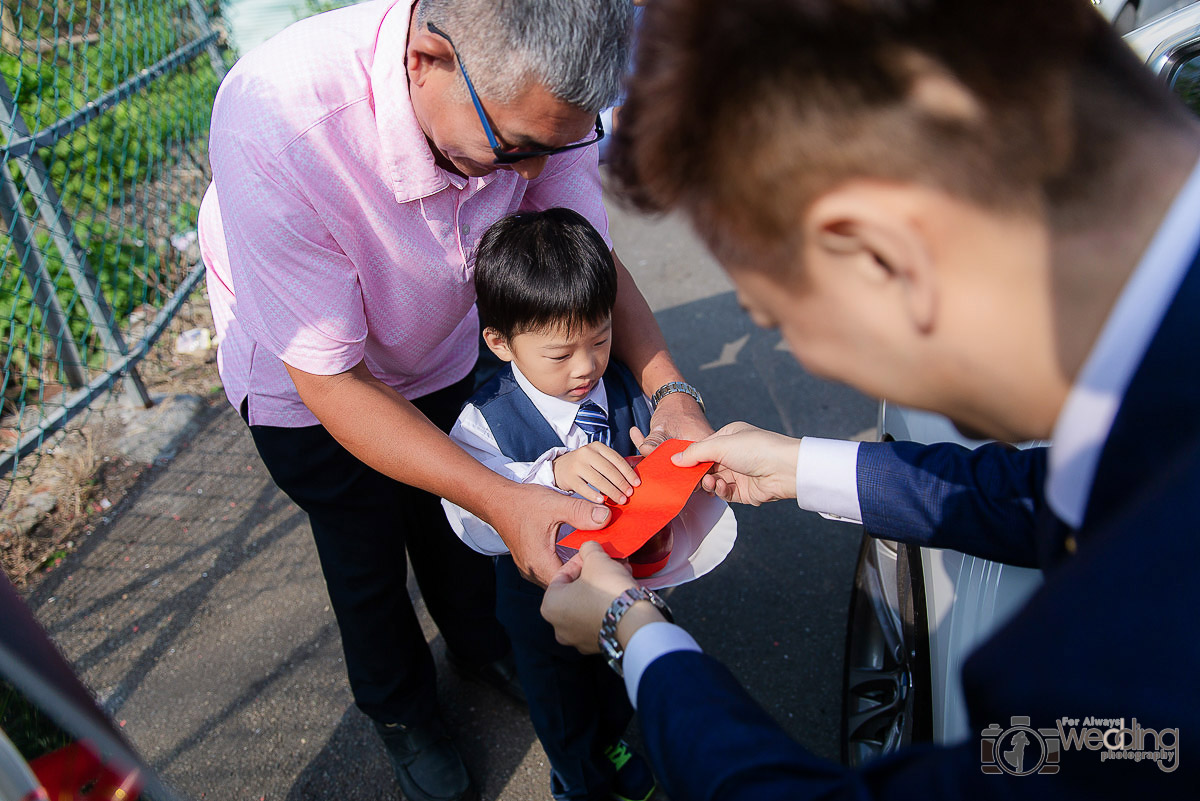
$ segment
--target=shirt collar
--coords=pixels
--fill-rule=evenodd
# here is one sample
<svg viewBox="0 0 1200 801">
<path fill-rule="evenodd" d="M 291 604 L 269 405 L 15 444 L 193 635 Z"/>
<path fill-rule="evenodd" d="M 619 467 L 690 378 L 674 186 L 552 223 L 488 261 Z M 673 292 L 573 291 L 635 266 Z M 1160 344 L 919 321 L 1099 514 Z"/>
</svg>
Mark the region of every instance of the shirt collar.
<svg viewBox="0 0 1200 801">
<path fill-rule="evenodd" d="M 1169 209 L 1147 250 L 1123 289 L 1066 400 L 1055 425 L 1049 457 L 1046 490 L 1047 501 L 1057 517 L 1077 529 L 1083 522 L 1099 458 L 1126 390 L 1183 279 L 1200 243 L 1200 164 L 1197 165 Z"/>
<path fill-rule="evenodd" d="M 389 182 L 397 202 L 409 202 L 427 197 L 451 186 L 461 190 L 470 186 L 481 189 L 504 172 L 496 171 L 480 178 L 465 178 L 437 167 L 432 150 L 412 107 L 406 64 L 406 54 L 409 28 L 417 0 L 398 0 L 385 14 L 378 29 L 370 78 L 380 149 Z"/>
<path fill-rule="evenodd" d="M 608 412 L 607 396 L 603 380 L 599 381 L 588 396 L 578 402 L 569 401 L 548 395 L 535 388 L 523 374 L 514 362 L 512 364 L 514 377 L 520 387 L 530 399 L 540 413 L 564 442 L 573 425 L 580 406 L 589 400 L 597 404 L 607 416 Z"/>
</svg>

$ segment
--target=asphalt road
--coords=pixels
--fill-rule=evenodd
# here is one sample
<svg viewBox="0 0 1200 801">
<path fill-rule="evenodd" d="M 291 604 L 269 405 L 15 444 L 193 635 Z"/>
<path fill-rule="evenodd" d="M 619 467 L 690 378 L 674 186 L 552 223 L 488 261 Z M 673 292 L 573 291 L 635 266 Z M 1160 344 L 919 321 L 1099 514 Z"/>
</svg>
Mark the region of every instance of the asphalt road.
<svg viewBox="0 0 1200 801">
<path fill-rule="evenodd" d="M 271 484 L 242 422 L 226 404 L 217 400 L 202 414 L 199 433 L 168 465 L 149 471 L 144 481 L 30 598 L 31 607 L 151 766 L 184 796 L 193 799 L 383 799 L 397 797 L 387 760 L 366 719 L 354 708 L 343 670 L 339 641 L 305 516 Z M 724 660 L 755 696 L 797 739 L 822 756 L 836 759 L 843 635 L 859 531 L 783 504 L 737 510 L 739 540 L 729 559 L 711 575 L 669 593 L 677 618 L 709 652 Z M 684 372 L 704 392 L 715 427 L 738 418 L 791 434 L 852 437 L 875 424 L 874 402 L 804 374 L 781 344 L 779 334 L 755 329 L 738 308 L 729 284 L 684 225 L 676 220 L 649 220 L 613 207 L 611 228 L 617 250 L 640 283 Z M 446 664 L 437 632 L 426 622 L 440 672 L 439 700 L 486 800 L 525 801 L 548 799 L 548 765 L 522 709 L 488 690 L 460 679 Z"/>
</svg>

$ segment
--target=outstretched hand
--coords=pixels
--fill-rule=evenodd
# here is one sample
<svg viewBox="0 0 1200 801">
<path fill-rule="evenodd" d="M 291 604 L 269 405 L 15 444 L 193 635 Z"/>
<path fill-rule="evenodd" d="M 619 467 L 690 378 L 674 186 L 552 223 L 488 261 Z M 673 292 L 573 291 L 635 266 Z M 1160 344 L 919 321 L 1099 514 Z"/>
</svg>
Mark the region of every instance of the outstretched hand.
<svg viewBox="0 0 1200 801">
<path fill-rule="evenodd" d="M 711 434 L 713 430 L 707 419 L 694 399 L 683 393 L 671 393 L 660 401 L 651 419 L 650 430 L 644 433 L 634 427 L 630 432 L 632 441 L 642 455 L 648 455 L 661 444 L 669 439 L 681 439 L 691 441 L 700 440 Z"/>
<path fill-rule="evenodd" d="M 701 481 L 702 488 L 728 501 L 758 506 L 765 502 L 796 497 L 796 466 L 800 440 L 764 430 L 743 422 L 730 423 L 704 440 L 696 442 L 672 458 L 676 466 L 687 467 L 710 461 L 716 463 Z"/>
<path fill-rule="evenodd" d="M 546 586 L 563 565 L 555 550 L 560 525 L 564 523 L 580 530 L 597 530 L 608 524 L 611 512 L 606 506 L 593 504 L 583 499 L 566 496 L 547 488 L 534 485 L 515 485 L 513 497 L 499 509 L 493 509 L 488 521 L 497 531 L 508 547 L 518 569 L 524 578 L 541 586 Z"/>
<path fill-rule="evenodd" d="M 542 616 L 554 626 L 557 641 L 586 653 L 599 653 L 598 637 L 604 615 L 612 601 L 627 589 L 634 588 L 636 584 L 626 565 L 609 557 L 597 542 L 585 542 L 577 555 L 564 564 L 548 585 L 541 607 Z"/>
</svg>

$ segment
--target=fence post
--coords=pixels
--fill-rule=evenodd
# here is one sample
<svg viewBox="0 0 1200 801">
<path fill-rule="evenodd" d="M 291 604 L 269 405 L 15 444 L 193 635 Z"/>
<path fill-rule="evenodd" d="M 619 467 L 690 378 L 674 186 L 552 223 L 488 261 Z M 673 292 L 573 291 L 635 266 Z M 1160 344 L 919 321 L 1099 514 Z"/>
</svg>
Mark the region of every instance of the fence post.
<svg viewBox="0 0 1200 801">
<path fill-rule="evenodd" d="M 33 235 L 33 228 L 21 205 L 19 191 L 9 170 L 4 166 L 0 166 L 0 215 L 13 248 L 18 252 L 21 268 L 32 288 L 35 304 L 41 308 L 48 332 L 58 344 L 57 358 L 70 387 L 76 389 L 82 387 L 87 381 L 82 359 L 75 344 L 67 319 L 56 293 L 53 280 L 46 268 Z"/>
<path fill-rule="evenodd" d="M 49 179 L 46 168 L 35 151 L 14 157 L 27 187 L 33 197 L 41 219 L 48 229 L 67 270 L 79 293 L 80 299 L 108 355 L 110 363 L 127 354 L 127 348 L 105 299 L 99 282 L 89 265 L 59 198 Z M 0 123 L 10 141 L 27 138 L 31 135 L 5 78 L 0 74 Z M 135 368 L 131 366 L 125 380 L 127 390 L 144 408 L 153 405 L 143 381 Z"/>
<path fill-rule="evenodd" d="M 198 0 L 188 0 L 188 5 L 194 21 L 199 28 L 202 34 L 208 34 L 212 32 L 213 28 L 210 15 L 205 11 Z M 216 41 L 212 41 L 206 46 L 212 68 L 217 75 L 219 79 L 223 79 L 227 72 L 222 55 Z"/>
</svg>

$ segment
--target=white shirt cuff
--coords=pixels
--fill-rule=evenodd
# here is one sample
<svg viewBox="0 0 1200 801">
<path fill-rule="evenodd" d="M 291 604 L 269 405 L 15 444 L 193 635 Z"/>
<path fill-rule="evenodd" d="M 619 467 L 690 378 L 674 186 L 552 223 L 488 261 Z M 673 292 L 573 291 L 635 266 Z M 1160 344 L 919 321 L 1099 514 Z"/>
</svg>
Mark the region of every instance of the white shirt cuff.
<svg viewBox="0 0 1200 801">
<path fill-rule="evenodd" d="M 829 519 L 861 523 L 862 517 L 857 488 L 857 461 L 859 442 L 803 437 L 798 450 L 796 473 L 796 498 L 800 508 L 816 512 Z"/>
<path fill-rule="evenodd" d="M 638 685 L 645 670 L 658 658 L 674 651 L 702 651 L 700 647 L 687 631 L 676 625 L 664 622 L 655 622 L 643 626 L 631 637 L 622 660 L 622 665 L 627 692 L 631 702 L 636 710 Z"/>
</svg>

